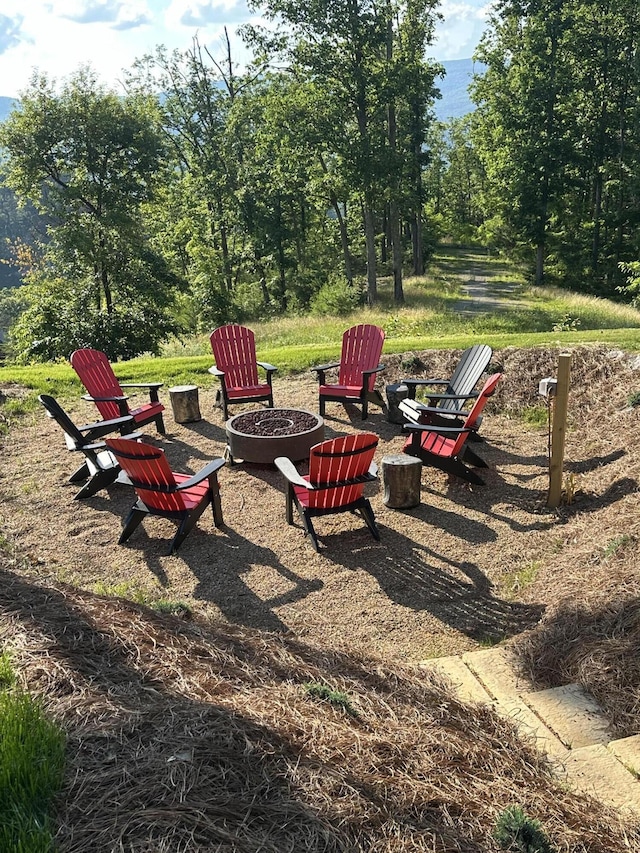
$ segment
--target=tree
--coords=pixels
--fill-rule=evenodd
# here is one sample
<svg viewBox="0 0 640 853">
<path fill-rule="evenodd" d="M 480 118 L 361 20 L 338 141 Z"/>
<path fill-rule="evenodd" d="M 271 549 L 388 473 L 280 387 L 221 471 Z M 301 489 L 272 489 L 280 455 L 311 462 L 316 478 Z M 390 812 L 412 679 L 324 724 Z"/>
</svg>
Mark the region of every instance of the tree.
<svg viewBox="0 0 640 853">
<path fill-rule="evenodd" d="M 323 163 L 340 177 L 333 184 L 349 190 L 350 199 L 335 199 L 352 210 L 360 209 L 365 241 L 368 303 L 373 304 L 377 295 L 377 266 L 376 239 L 377 225 L 385 212 L 391 225 L 394 260 L 395 293 L 397 301 L 403 301 L 399 219 L 401 206 L 405 203 L 403 163 L 407 152 L 414 158 L 424 127 L 422 113 L 432 92 L 434 72 L 418 75 L 418 91 L 412 91 L 411 108 L 406 107 L 404 90 L 408 75 L 419 65 L 424 69 L 424 48 L 432 33 L 431 3 L 411 3 L 412 14 L 400 3 L 377 4 L 371 0 L 312 0 L 303 4 L 292 0 L 267 0 L 266 16 L 281 25 L 276 37 L 254 29 L 247 29 L 249 41 L 272 59 L 283 58 L 289 73 L 299 80 L 314 83 L 327 103 L 322 114 L 333 117 L 322 136 L 324 148 L 318 152 Z M 407 127 L 413 109 L 421 113 L 412 136 Z"/>
<path fill-rule="evenodd" d="M 499 0 L 490 19 L 490 29 L 481 42 L 475 55 L 486 67 L 486 72 L 476 77 L 472 93 L 478 107 L 475 124 L 475 142 L 486 169 L 491 201 L 512 229 L 515 239 L 534 248 L 536 254 L 535 281 L 542 284 L 551 221 L 559 204 L 564 183 L 564 165 L 570 157 L 568 115 L 564 107 L 571 84 L 565 57 L 565 47 L 572 25 L 572 17 L 565 0 Z"/>
<path fill-rule="evenodd" d="M 25 295 L 29 306 L 15 327 L 14 342 L 21 357 L 48 359 L 66 356 L 76 346 L 94 345 L 106 351 L 111 358 L 128 357 L 148 350 L 157 351 L 162 338 L 176 328 L 169 311 L 179 280 L 170 272 L 160 252 L 155 249 L 144 222 L 143 207 L 151 201 L 163 167 L 165 153 L 158 127 L 157 103 L 150 96 L 121 96 L 99 85 L 93 71 L 83 67 L 64 84 L 59 93 L 46 76 L 35 76 L 0 131 L 0 143 L 5 155 L 5 182 L 22 201 L 30 200 L 48 219 L 48 241 L 41 246 L 41 255 L 26 276 Z"/>
</svg>

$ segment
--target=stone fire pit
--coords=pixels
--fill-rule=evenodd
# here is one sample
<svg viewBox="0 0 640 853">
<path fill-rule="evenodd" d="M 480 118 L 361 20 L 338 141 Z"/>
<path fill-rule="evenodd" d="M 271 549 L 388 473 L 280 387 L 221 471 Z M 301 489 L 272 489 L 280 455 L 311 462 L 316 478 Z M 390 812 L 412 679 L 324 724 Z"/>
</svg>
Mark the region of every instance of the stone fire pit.
<svg viewBox="0 0 640 853">
<path fill-rule="evenodd" d="M 304 410 L 290 409 L 267 408 L 242 413 L 229 419 L 226 423 L 228 459 L 232 463 L 238 459 L 248 462 L 272 464 L 277 456 L 286 456 L 295 462 L 307 458 L 311 447 L 324 439 L 324 419 L 320 416 Z"/>
</svg>

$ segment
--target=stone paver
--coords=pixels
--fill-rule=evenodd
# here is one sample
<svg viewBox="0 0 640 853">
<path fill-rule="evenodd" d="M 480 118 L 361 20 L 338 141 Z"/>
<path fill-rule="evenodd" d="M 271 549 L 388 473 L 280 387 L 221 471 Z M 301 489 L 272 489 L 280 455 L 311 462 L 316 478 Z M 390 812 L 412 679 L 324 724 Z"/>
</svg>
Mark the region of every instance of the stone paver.
<svg viewBox="0 0 640 853">
<path fill-rule="evenodd" d="M 637 777 L 640 776 L 640 734 L 625 738 L 613 741 L 608 744 L 608 748 L 617 759 Z"/>
<path fill-rule="evenodd" d="M 497 712 L 514 721 L 524 736 L 535 739 L 536 746 L 548 755 L 561 779 L 583 792 L 592 795 L 608 805 L 633 814 L 634 818 L 640 814 L 640 735 L 611 741 L 606 720 L 595 700 L 577 684 L 534 692 L 512 665 L 513 658 L 508 648 L 496 647 L 464 654 L 461 658 L 452 656 L 424 661 L 420 665 L 448 678 L 463 701 L 484 702 L 493 706 Z"/>
<path fill-rule="evenodd" d="M 611 739 L 608 730 L 608 725 L 599 706 L 579 685 L 573 684 L 556 688 L 524 694 L 523 698 L 535 712 L 558 736 L 568 748 L 574 749 L 595 744 L 605 744 Z"/>
<path fill-rule="evenodd" d="M 467 702 L 474 702 L 491 703 L 491 698 L 482 685 L 465 664 L 461 658 L 456 656 L 449 656 L 441 658 L 423 661 L 420 665 L 445 677 L 451 682 L 460 698 Z"/>
<path fill-rule="evenodd" d="M 467 653 L 463 655 L 462 659 L 494 698 L 499 701 L 507 701 L 519 696 L 522 692 L 530 689 L 530 685 L 518 676 L 513 666 L 511 653 L 508 649 L 501 647 L 494 648 Z"/>
<path fill-rule="evenodd" d="M 538 748 L 551 757 L 564 761 L 569 753 L 567 748 L 551 729 L 546 726 L 542 721 L 529 707 L 525 702 L 519 699 L 515 699 L 500 703 L 497 709 L 506 716 L 514 721 L 525 736 L 534 738 Z"/>
<path fill-rule="evenodd" d="M 625 768 L 603 744 L 598 744 L 571 750 L 568 755 L 565 764 L 567 780 L 581 791 L 597 798 L 619 809 L 632 811 L 635 815 L 640 814 L 640 782 L 630 773 Z"/>
</svg>

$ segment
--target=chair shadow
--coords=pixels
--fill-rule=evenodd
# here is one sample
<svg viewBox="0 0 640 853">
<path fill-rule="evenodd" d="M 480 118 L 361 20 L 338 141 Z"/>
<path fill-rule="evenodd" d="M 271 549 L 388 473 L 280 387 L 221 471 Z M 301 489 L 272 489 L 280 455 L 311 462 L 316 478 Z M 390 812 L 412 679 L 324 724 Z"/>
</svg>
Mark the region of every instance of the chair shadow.
<svg viewBox="0 0 640 853">
<path fill-rule="evenodd" d="M 544 612 L 545 606 L 541 604 L 526 604 L 504 600 L 493 595 L 491 582 L 474 562 L 453 560 L 426 546 L 421 545 L 384 525 L 381 530 L 381 541 L 350 550 L 347 543 L 347 533 L 332 537 L 332 549 L 325 554 L 333 562 L 346 568 L 366 572 L 376 579 L 381 588 L 395 603 L 416 611 L 427 611 L 440 621 L 476 641 L 495 642 L 520 633 L 536 625 Z M 393 560 L 388 559 L 390 553 L 395 555 Z M 339 541 L 344 537 L 344 545 Z"/>
<path fill-rule="evenodd" d="M 198 580 L 192 597 L 214 604 L 230 622 L 254 628 L 287 633 L 291 630 L 276 616 L 275 609 L 299 601 L 323 588 L 324 582 L 318 578 L 306 579 L 284 565 L 272 549 L 254 544 L 231 527 L 225 525 L 213 534 L 195 528 L 180 547 L 179 556 Z M 141 525 L 126 546 L 140 553 L 149 570 L 164 587 L 169 582 L 161 561 L 166 555 L 167 541 L 147 534 Z M 274 593 L 266 598 L 255 593 L 243 579 L 243 575 L 248 574 L 254 565 L 265 566 L 274 574 Z M 209 548 L 203 548 L 200 540 L 203 536 L 216 538 Z"/>
</svg>

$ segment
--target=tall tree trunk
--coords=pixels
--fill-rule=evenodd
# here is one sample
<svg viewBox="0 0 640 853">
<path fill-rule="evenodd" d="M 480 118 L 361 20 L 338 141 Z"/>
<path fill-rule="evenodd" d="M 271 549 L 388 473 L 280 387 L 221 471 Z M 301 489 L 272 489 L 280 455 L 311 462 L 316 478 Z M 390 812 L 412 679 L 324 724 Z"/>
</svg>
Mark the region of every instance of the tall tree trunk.
<svg viewBox="0 0 640 853">
<path fill-rule="evenodd" d="M 390 151 L 391 169 L 390 181 L 391 197 L 389 208 L 389 230 L 392 248 L 394 291 L 394 304 L 399 305 L 404 304 L 401 231 L 400 226 L 400 216 L 398 203 L 399 193 L 399 166 L 397 160 L 397 120 L 393 92 L 390 97 L 387 109 L 388 129 L 388 142 Z M 391 69 L 393 58 L 393 22 L 391 9 L 387 7 L 387 63 Z"/>
<path fill-rule="evenodd" d="M 373 206 L 369 200 L 365 199 L 363 206 L 363 215 L 366 246 L 367 270 L 367 303 L 370 307 L 374 305 L 377 299 L 377 282 L 376 259 L 375 230 L 375 220 Z"/>
<path fill-rule="evenodd" d="M 421 209 L 417 209 L 412 212 L 411 227 L 412 259 L 413 271 L 414 275 L 424 275 L 423 244 L 423 229 Z"/>
<path fill-rule="evenodd" d="M 333 189 L 329 189 L 329 197 L 330 203 L 335 212 L 338 223 L 342 249 L 345 272 L 345 276 L 349 285 L 353 286 L 353 266 L 347 227 L 340 203 Z M 328 174 L 328 169 L 325 161 L 320 153 L 319 161 L 325 174 Z"/>
<path fill-rule="evenodd" d="M 539 243 L 536 248 L 536 257 L 535 280 L 536 286 L 542 286 L 544 279 L 545 243 Z"/>
</svg>

